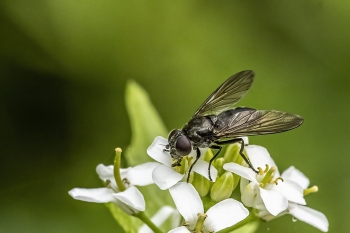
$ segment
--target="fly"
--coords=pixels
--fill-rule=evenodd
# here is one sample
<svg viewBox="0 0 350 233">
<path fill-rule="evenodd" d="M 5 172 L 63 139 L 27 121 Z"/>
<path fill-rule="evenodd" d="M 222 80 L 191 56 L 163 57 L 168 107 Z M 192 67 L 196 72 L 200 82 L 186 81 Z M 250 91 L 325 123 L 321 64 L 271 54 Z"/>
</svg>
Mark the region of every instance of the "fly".
<svg viewBox="0 0 350 233">
<path fill-rule="evenodd" d="M 202 104 L 196 111 L 189 122 L 180 129 L 175 129 L 171 131 L 168 137 L 168 145 L 166 145 L 164 151 L 168 151 L 175 161 L 172 166 L 180 166 L 183 157 L 188 155 L 192 150 L 196 150 L 196 157 L 187 174 L 190 174 L 193 167 L 201 155 L 199 148 L 209 148 L 218 150 L 210 161 L 208 169 L 209 179 L 212 181 L 210 173 L 210 165 L 220 152 L 223 145 L 236 143 L 240 143 L 241 147 L 239 153 L 252 170 L 258 173 L 249 160 L 243 153 L 244 147 L 244 142 L 241 136 L 250 136 L 279 133 L 293 129 L 301 125 L 304 119 L 298 115 L 275 110 L 258 110 L 246 107 L 241 107 L 233 108 L 233 105 L 237 103 L 249 90 L 254 80 L 254 72 L 250 70 L 246 70 L 238 73 L 230 77 L 213 92 Z M 187 182 L 190 176 L 188 175 Z"/>
</svg>

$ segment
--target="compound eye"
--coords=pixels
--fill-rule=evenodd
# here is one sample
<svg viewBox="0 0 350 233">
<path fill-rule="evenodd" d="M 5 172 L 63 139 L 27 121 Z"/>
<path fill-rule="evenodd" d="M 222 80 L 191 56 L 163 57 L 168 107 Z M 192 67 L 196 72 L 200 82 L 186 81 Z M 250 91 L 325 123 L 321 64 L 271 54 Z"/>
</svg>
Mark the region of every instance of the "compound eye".
<svg viewBox="0 0 350 233">
<path fill-rule="evenodd" d="M 168 136 L 168 141 L 170 141 L 172 137 L 180 132 L 180 130 L 176 129 L 175 129 L 171 131 Z"/>
<path fill-rule="evenodd" d="M 176 143 L 175 147 L 178 153 L 182 155 L 183 156 L 190 154 L 190 153 L 192 149 L 191 143 L 187 137 L 183 135 L 179 137 Z"/>
</svg>

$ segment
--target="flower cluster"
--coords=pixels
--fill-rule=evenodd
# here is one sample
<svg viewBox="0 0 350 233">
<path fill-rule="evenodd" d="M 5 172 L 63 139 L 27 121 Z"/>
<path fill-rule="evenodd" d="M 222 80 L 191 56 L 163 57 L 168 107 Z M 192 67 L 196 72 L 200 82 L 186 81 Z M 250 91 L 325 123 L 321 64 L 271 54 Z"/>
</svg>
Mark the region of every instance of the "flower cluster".
<svg viewBox="0 0 350 233">
<path fill-rule="evenodd" d="M 124 169 L 120 169 L 121 150 L 116 148 L 116 157 L 113 165 L 108 166 L 98 165 L 96 171 L 100 178 L 105 184 L 104 188 L 90 189 L 74 188 L 68 192 L 74 199 L 91 202 L 104 203 L 114 203 L 129 216 L 137 217 L 143 221 L 145 225 L 139 226 L 138 232 L 164 232 L 160 227 L 168 218 L 172 218 L 171 225 L 165 230 L 169 232 L 217 232 L 223 230 L 223 232 L 230 232 L 250 222 L 259 220 L 270 221 L 283 215 L 288 214 L 325 232 L 328 232 L 328 221 L 324 214 L 306 206 L 305 195 L 318 191 L 316 186 L 309 188 L 310 181 L 305 175 L 293 166 L 280 174 L 278 168 L 266 149 L 260 146 L 250 145 L 245 146 L 245 154 L 258 173 L 248 167 L 239 154 L 240 144 L 235 144 L 228 146 L 223 157 L 215 159 L 209 170 L 212 180 L 211 182 L 208 175 L 209 160 L 213 157 L 211 150 L 201 150 L 202 156 L 193 167 L 190 175 L 188 172 L 194 161 L 195 155 L 194 151 L 183 158 L 179 167 L 171 167 L 174 162 L 169 153 L 163 147 L 169 143 L 166 138 L 156 137 L 151 145 L 147 150 L 148 155 L 158 162 L 150 162 Z M 145 213 L 146 205 L 144 196 L 136 186 L 155 185 L 161 190 L 168 190 L 173 201 L 162 207 L 150 220 Z M 238 183 L 241 197 L 239 201 L 232 198 Z"/>
</svg>

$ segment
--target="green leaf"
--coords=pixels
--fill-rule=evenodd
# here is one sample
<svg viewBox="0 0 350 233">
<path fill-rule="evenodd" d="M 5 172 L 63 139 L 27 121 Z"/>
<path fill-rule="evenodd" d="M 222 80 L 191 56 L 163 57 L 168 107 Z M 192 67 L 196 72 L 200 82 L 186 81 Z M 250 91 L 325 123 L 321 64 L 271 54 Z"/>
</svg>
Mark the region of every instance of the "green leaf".
<svg viewBox="0 0 350 233">
<path fill-rule="evenodd" d="M 143 163 L 153 160 L 147 155 L 146 150 L 152 142 L 156 136 L 166 136 L 168 132 L 165 127 L 160 117 L 151 102 L 148 95 L 145 90 L 141 87 L 134 81 L 128 81 L 126 91 L 126 106 L 130 119 L 132 136 L 130 146 L 127 152 L 127 156 L 128 164 L 132 166 Z"/>
<path fill-rule="evenodd" d="M 131 143 L 125 154 L 129 165 L 133 166 L 148 162 L 153 160 L 145 152 L 156 136 L 165 136 L 167 131 L 162 121 L 144 89 L 135 82 L 133 81 L 128 81 L 126 89 L 126 107 L 130 118 L 132 133 Z M 160 190 L 155 184 L 142 187 L 138 187 L 144 196 L 146 203 L 146 215 L 150 218 L 162 207 L 166 205 L 173 205 L 169 192 Z M 116 220 L 126 232 L 131 233 L 137 232 L 142 223 L 139 219 L 126 214 L 114 204 L 108 204 L 107 206 L 110 210 Z M 169 230 L 171 226 L 169 220 L 163 225 L 163 229 Z"/>
</svg>

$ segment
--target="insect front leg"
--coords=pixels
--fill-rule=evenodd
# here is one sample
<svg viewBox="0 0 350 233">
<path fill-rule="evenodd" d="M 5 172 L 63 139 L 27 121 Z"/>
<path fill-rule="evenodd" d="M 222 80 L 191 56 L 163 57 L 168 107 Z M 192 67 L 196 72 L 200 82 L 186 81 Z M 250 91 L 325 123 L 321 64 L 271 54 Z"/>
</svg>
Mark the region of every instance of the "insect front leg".
<svg viewBox="0 0 350 233">
<path fill-rule="evenodd" d="M 197 155 L 195 160 L 190 167 L 188 171 L 187 183 L 189 183 L 190 174 L 194 165 L 195 165 L 199 158 L 200 158 L 201 154 L 200 150 L 197 148 L 196 149 L 196 153 Z"/>
<path fill-rule="evenodd" d="M 248 165 L 254 172 L 258 173 L 258 172 L 253 166 L 250 161 L 248 157 L 245 156 L 243 152 L 244 150 L 244 140 L 241 138 L 234 138 L 236 139 L 232 139 L 224 141 L 217 141 L 213 142 L 216 143 L 218 145 L 224 145 L 236 143 L 240 143 L 241 145 L 241 147 L 239 153 L 244 160 Z"/>
<path fill-rule="evenodd" d="M 165 149 L 163 149 L 163 152 L 170 152 L 170 147 L 168 143 L 166 146 L 165 144 Z"/>
<path fill-rule="evenodd" d="M 170 166 L 173 167 L 181 166 L 182 157 L 179 158 Z"/>
<path fill-rule="evenodd" d="M 208 175 L 211 182 L 212 180 L 210 170 L 211 165 L 213 161 L 221 151 L 222 147 L 217 145 L 213 145 L 209 147 L 212 149 L 218 149 L 218 150 L 214 156 L 210 159 L 208 169 Z"/>
</svg>

